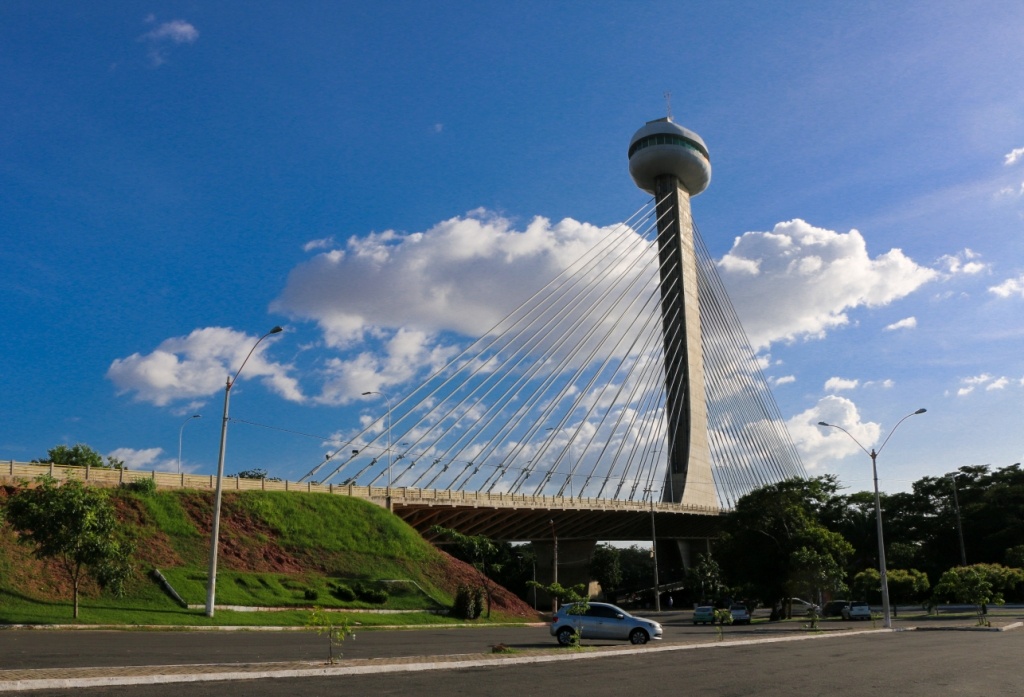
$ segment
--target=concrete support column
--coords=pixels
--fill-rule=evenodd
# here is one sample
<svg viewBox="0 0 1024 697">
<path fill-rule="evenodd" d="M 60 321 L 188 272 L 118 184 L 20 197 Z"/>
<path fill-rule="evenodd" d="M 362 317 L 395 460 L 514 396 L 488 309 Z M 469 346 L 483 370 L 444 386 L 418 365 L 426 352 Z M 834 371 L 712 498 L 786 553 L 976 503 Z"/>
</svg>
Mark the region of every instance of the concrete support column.
<svg viewBox="0 0 1024 697">
<path fill-rule="evenodd" d="M 702 348 L 696 261 L 689 193 L 675 176 L 663 175 L 656 178 L 656 191 L 663 332 L 665 350 L 666 406 L 669 442 L 669 469 L 663 500 L 717 508 L 717 498 L 712 475 L 707 423 L 706 395 Z"/>
</svg>

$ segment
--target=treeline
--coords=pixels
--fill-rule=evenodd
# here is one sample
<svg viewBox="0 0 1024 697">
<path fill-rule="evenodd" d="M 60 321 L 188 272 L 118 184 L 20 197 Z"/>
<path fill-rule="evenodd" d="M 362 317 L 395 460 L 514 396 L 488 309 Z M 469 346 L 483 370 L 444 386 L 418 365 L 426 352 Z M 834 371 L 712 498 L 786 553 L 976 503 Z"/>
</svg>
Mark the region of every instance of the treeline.
<svg viewBox="0 0 1024 697">
<path fill-rule="evenodd" d="M 890 593 L 894 602 L 969 602 L 981 604 L 1024 598 L 1024 473 L 1018 464 L 995 470 L 987 466 L 970 466 L 944 477 L 925 477 L 913 484 L 912 491 L 880 496 Z M 721 567 L 723 585 L 736 593 L 773 605 L 792 595 L 814 601 L 821 597 L 853 597 L 877 602 L 879 591 L 879 554 L 874 492 L 842 493 L 834 475 L 805 480 L 790 480 L 758 489 L 742 498 L 727 518 L 725 534 L 713 545 L 713 555 Z"/>
</svg>

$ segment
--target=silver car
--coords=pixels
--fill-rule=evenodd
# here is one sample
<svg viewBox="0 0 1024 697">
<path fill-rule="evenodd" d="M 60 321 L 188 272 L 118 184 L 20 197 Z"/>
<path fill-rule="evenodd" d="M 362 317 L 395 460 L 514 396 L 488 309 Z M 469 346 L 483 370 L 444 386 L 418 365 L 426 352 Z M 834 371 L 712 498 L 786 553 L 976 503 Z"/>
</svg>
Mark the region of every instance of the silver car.
<svg viewBox="0 0 1024 697">
<path fill-rule="evenodd" d="M 564 606 L 556 612 L 550 625 L 550 632 L 563 646 L 572 644 L 576 636 L 586 639 L 607 639 L 628 640 L 633 644 L 644 644 L 653 639 L 658 640 L 662 639 L 663 629 L 660 623 L 645 618 L 637 617 L 614 605 L 603 603 L 589 603 L 585 610 L 578 614 L 570 612 L 574 606 Z"/>
</svg>

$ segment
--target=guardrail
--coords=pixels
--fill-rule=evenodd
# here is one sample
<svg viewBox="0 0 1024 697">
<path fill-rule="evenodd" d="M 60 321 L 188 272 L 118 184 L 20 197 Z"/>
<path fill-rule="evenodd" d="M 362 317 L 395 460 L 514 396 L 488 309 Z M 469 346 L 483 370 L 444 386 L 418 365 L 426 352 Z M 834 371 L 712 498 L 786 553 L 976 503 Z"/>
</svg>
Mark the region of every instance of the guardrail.
<svg viewBox="0 0 1024 697">
<path fill-rule="evenodd" d="M 720 509 L 660 502 L 653 503 L 591 498 L 544 496 L 513 493 L 497 493 L 424 489 L 401 487 L 375 487 L 350 484 L 322 484 L 292 482 L 285 480 L 251 479 L 234 476 L 224 478 L 223 491 L 252 490 L 334 494 L 360 498 L 380 503 L 390 501 L 392 505 L 438 505 L 486 508 L 536 508 L 570 510 L 646 511 L 719 515 Z M 48 463 L 27 463 L 10 460 L 0 463 L 0 481 L 30 481 L 41 475 L 48 475 L 60 480 L 74 477 L 98 486 L 117 486 L 151 478 L 159 488 L 213 490 L 216 486 L 216 476 L 156 471 L 65 466 Z"/>
</svg>

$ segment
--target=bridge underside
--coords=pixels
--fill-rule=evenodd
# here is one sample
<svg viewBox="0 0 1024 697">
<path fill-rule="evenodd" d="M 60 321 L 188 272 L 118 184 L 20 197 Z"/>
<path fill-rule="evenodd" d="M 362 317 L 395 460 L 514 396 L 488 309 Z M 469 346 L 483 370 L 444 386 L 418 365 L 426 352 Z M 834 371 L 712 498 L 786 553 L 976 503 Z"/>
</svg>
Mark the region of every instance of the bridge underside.
<svg viewBox="0 0 1024 697">
<path fill-rule="evenodd" d="M 470 506 L 404 503 L 395 500 L 392 510 L 428 540 L 436 538 L 429 530 L 435 525 L 453 529 L 467 535 L 482 535 L 500 541 L 540 541 L 552 539 L 552 524 L 559 540 L 585 540 L 618 541 L 651 540 L 652 534 L 651 512 L 647 510 L 628 510 L 516 508 L 485 508 Z M 713 538 L 719 536 L 723 515 L 710 513 L 654 511 L 654 524 L 658 540 L 672 539 L 689 540 Z"/>
</svg>

